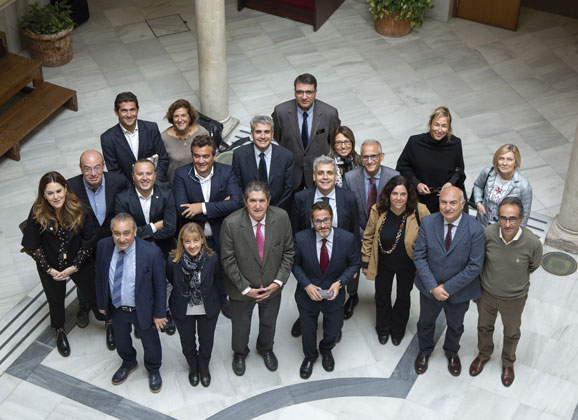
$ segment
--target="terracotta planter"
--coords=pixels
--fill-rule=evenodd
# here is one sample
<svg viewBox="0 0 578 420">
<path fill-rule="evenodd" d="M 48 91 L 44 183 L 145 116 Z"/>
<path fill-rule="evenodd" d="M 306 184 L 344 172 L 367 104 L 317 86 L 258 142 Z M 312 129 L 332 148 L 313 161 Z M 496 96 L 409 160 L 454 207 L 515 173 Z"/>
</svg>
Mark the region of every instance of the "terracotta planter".
<svg viewBox="0 0 578 420">
<path fill-rule="evenodd" d="M 42 62 L 42 66 L 51 67 L 60 66 L 66 64 L 71 60 L 73 55 L 71 33 L 73 28 L 54 34 L 47 35 L 41 34 L 37 34 L 27 31 L 23 31 L 27 39 L 28 48 L 32 57 Z"/>
<path fill-rule="evenodd" d="M 382 18 L 379 18 L 374 21 L 375 25 L 375 30 L 379 33 L 385 36 L 389 36 L 396 37 L 408 35 L 412 30 L 411 26 L 410 21 L 400 19 L 396 21 L 395 17 L 397 13 L 385 14 Z"/>
</svg>

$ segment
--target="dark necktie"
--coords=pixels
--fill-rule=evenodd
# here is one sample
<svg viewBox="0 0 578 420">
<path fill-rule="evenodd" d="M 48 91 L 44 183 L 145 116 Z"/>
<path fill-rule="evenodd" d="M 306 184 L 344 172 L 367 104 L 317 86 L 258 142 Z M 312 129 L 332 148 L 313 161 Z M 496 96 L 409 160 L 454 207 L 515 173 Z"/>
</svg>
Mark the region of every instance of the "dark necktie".
<svg viewBox="0 0 578 420">
<path fill-rule="evenodd" d="M 369 216 L 371 209 L 372 206 L 376 203 L 377 197 L 376 180 L 374 177 L 370 177 L 370 185 L 368 193 L 367 204 L 367 212 L 368 216 Z"/>
<path fill-rule="evenodd" d="M 324 196 L 320 198 L 322 199 L 322 201 L 326 203 L 329 203 L 330 200 L 329 197 Z"/>
<path fill-rule="evenodd" d="M 258 170 L 259 172 L 259 180 L 265 183 L 267 183 L 268 179 L 267 178 L 267 170 L 265 158 L 265 155 L 262 151 L 259 156 L 260 158 Z"/>
<path fill-rule="evenodd" d="M 121 250 L 118 252 L 118 256 L 116 264 L 113 283 L 113 287 L 111 295 L 111 300 L 114 307 L 117 308 L 121 306 L 122 276 L 123 278 L 123 265 L 125 252 Z"/>
<path fill-rule="evenodd" d="M 307 121 L 308 115 L 306 111 L 304 111 L 303 114 L 303 121 L 301 131 L 301 137 L 304 149 L 306 149 L 309 139 L 309 134 L 308 125 Z"/>
<path fill-rule="evenodd" d="M 453 225 L 451 224 L 447 224 L 448 228 L 447 233 L 445 239 L 445 247 L 446 251 L 448 251 L 452 241 L 452 237 L 451 233 Z"/>
<path fill-rule="evenodd" d="M 326 244 L 327 240 L 328 239 L 322 239 L 322 244 L 320 252 L 320 267 L 323 274 L 325 274 L 326 271 L 329 263 L 329 256 Z"/>
</svg>

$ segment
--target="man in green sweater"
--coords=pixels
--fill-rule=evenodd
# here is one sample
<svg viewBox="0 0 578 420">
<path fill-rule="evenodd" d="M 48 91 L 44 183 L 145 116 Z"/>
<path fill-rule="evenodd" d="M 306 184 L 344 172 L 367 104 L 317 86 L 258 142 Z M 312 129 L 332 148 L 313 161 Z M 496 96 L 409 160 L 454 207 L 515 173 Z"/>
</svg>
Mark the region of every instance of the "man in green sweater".
<svg viewBox="0 0 578 420">
<path fill-rule="evenodd" d="M 502 383 L 506 388 L 511 385 L 515 378 L 513 366 L 516 358 L 515 354 L 520 335 L 521 318 L 530 285 L 529 276 L 541 265 L 542 253 L 542 246 L 538 237 L 527 229 L 521 226 L 524 216 L 522 202 L 518 197 L 505 197 L 498 208 L 499 223 L 488 226 L 485 230 L 486 251 L 484 264 L 481 276 L 482 293 L 477 302 L 479 316 L 478 321 L 478 355 L 471 364 L 469 372 L 471 376 L 477 376 L 483 369 L 484 365 L 489 359 L 494 347 L 493 340 L 494 324 L 499 311 L 504 327 L 504 339 L 502 355 Z"/>
</svg>

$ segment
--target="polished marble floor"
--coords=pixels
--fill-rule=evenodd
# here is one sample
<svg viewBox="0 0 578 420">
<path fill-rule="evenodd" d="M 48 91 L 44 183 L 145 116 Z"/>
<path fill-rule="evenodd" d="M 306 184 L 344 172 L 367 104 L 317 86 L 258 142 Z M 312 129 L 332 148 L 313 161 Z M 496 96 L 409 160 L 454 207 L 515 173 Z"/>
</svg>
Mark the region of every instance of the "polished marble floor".
<svg viewBox="0 0 578 420">
<path fill-rule="evenodd" d="M 178 0 L 137 0 L 121 3 L 110 0 L 90 0 L 91 19 L 73 32 L 74 60 L 60 68 L 43 68 L 46 80 L 78 90 L 79 112 L 64 110 L 41 126 L 23 143 L 21 162 L 0 158 L 0 346 L 0 419 L 158 419 L 244 418 L 275 419 L 417 419 L 578 419 L 578 274 L 557 278 L 540 269 L 534 274 L 524 317 L 514 385 L 507 389 L 501 386 L 499 358 L 494 356 L 480 376 L 471 379 L 466 370 L 476 353 L 476 306 L 468 311 L 461 353 L 465 373 L 456 379 L 448 374 L 439 344 L 426 374 L 417 378 L 410 367 L 417 350 L 414 334 L 419 307 L 413 304 L 407 334 L 399 347 L 378 344 L 375 334 L 372 283 L 363 280 L 360 289 L 361 302 L 352 319 L 345 322 L 342 342 L 335 348 L 336 371 L 329 375 L 317 364 L 310 381 L 301 381 L 298 371 L 302 357 L 300 341 L 288 334 L 297 312 L 292 297 L 294 279 L 285 290 L 278 324 L 275 349 L 281 363 L 278 372 L 270 373 L 254 350 L 248 357 L 245 377 L 236 377 L 231 370 L 230 323 L 220 318 L 211 367 L 213 382 L 208 389 L 190 387 L 177 336 L 163 336 L 163 390 L 157 396 L 149 393 L 144 368 L 137 370 L 125 384 L 115 387 L 109 381 L 120 359 L 105 347 L 102 326 L 93 321 L 87 329 L 76 329 L 71 315 L 68 324 L 72 353 L 68 360 L 58 356 L 48 326 L 46 305 L 32 260 L 20 253 L 18 223 L 25 218 L 36 193 L 38 178 L 46 171 L 55 169 L 70 177 L 78 172 L 78 156 L 87 148 L 99 148 L 99 134 L 114 124 L 113 99 L 117 92 L 131 90 L 139 96 L 141 118 L 158 122 L 162 130 L 169 125 L 162 117 L 171 101 L 183 97 L 198 105 L 198 74 L 193 2 Z M 500 144 L 516 143 L 522 151 L 522 170 L 534 188 L 532 227 L 541 237 L 559 208 L 578 118 L 578 21 L 523 8 L 517 33 L 458 19 L 445 23 L 427 19 L 423 28 L 402 39 L 383 38 L 375 33 L 364 0 L 347 0 L 317 33 L 309 26 L 249 10 L 237 11 L 235 1 L 227 0 L 229 111 L 246 127 L 254 114 L 270 114 L 276 104 L 292 97 L 292 80 L 303 71 L 315 74 L 319 82 L 318 98 L 338 107 L 342 122 L 353 129 L 358 139 L 376 138 L 383 143 L 386 165 L 393 167 L 409 135 L 423 131 L 431 109 L 446 103 L 454 114 L 454 131 L 464 144 L 468 188 Z M 68 296 L 70 314 L 75 313 L 74 291 Z"/>
</svg>

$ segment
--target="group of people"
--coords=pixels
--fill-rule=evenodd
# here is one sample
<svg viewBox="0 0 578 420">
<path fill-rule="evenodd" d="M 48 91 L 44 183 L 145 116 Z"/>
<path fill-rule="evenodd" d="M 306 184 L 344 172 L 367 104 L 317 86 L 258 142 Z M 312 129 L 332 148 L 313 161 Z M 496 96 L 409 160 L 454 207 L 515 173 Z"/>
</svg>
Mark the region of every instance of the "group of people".
<svg viewBox="0 0 578 420">
<path fill-rule="evenodd" d="M 80 305 L 76 325 L 87 327 L 90 310 L 105 326 L 107 347 L 118 352 L 123 362 L 112 378 L 113 385 L 123 383 L 138 366 L 130 332 L 142 341 L 150 391 L 160 392 L 162 352 L 158 331 L 171 335 L 178 331 L 191 385 L 211 385 L 209 365 L 219 313 L 232 320 L 232 369 L 237 376 L 244 375 L 253 309 L 258 305 L 259 327 L 256 348 L 268 370 L 275 371 L 279 364 L 273 348 L 282 290 L 292 273 L 297 281 L 295 295 L 298 317 L 290 331 L 294 337 L 302 336 L 303 359 L 300 378 L 309 378 L 320 355 L 325 371 L 334 371 L 333 347 L 340 341 L 343 322 L 352 316 L 357 303 L 360 274 L 375 282 L 376 334 L 380 344 L 401 344 L 410 314 L 410 295 L 414 282 L 420 292 L 419 349 L 414 365 L 417 374 L 425 373 L 434 345 L 435 321 L 443 308 L 448 323 L 444 347 L 451 375 L 460 375 L 459 343 L 469 302 L 474 298 L 478 306 L 478 356 L 469 367 L 471 376 L 479 374 L 492 353 L 494 324 L 499 311 L 504 324 L 504 336 L 502 384 L 509 386 L 514 379 L 515 350 L 520 336 L 521 315 L 529 288 L 529 275 L 540 265 L 542 249 L 539 239 L 524 227 L 529 217 L 532 193 L 529 183 L 518 171 L 521 161 L 516 145 L 504 145 L 495 153 L 493 163 L 476 178 L 471 200 L 477 208 L 477 219 L 467 214 L 464 161 L 460 139 L 452 134 L 450 111 L 445 107 L 436 108 L 431 116 L 425 133 L 410 137 L 394 169 L 382 165 L 384 154 L 379 140 L 364 140 L 357 154 L 355 136 L 350 128 L 341 125 L 337 109 L 317 99 L 317 80 L 308 73 L 294 79 L 295 98 L 276 106 L 271 116 L 257 116 L 250 120 L 252 143 L 234 150 L 232 165 L 218 163 L 215 141 L 198 122 L 198 113 L 187 100 L 176 100 L 165 115 L 171 126 L 161 134 L 156 124 L 138 119 L 138 98 L 130 92 L 118 93 L 113 106 L 119 123 L 101 135 L 102 153 L 88 149 L 80 157 L 80 175 L 67 180 L 56 171 L 42 176 L 21 245 L 35 260 L 48 303 L 58 351 L 66 358 L 71 350 L 64 328 L 66 280 L 71 278 L 77 286 Z M 317 329 L 319 314 L 323 313 L 323 339 L 317 344 Z M 395 303 L 392 299 L 393 278 L 397 279 Z"/>
</svg>

